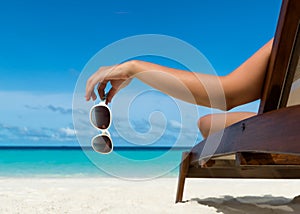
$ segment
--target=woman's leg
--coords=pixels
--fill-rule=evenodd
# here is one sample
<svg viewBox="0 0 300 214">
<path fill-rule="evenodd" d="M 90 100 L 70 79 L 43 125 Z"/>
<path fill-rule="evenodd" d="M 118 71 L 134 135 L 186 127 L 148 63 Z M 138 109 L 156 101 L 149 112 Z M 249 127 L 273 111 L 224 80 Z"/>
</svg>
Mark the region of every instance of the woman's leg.
<svg viewBox="0 0 300 214">
<path fill-rule="evenodd" d="M 245 119 L 256 115 L 256 113 L 250 112 L 228 112 L 230 113 L 211 114 L 201 117 L 198 121 L 198 126 L 201 133 L 204 138 L 207 138 L 209 135 L 219 131 L 235 123 Z"/>
</svg>

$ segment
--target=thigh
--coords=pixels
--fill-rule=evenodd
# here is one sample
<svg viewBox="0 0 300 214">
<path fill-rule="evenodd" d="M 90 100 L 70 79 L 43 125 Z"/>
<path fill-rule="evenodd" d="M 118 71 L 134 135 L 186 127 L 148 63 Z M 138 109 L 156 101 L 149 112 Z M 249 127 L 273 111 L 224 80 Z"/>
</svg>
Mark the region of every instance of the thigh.
<svg viewBox="0 0 300 214">
<path fill-rule="evenodd" d="M 199 129 L 204 138 L 229 126 L 240 121 L 256 115 L 256 113 L 250 112 L 227 112 L 229 113 L 211 114 L 210 114 L 200 118 L 198 123 Z"/>
</svg>

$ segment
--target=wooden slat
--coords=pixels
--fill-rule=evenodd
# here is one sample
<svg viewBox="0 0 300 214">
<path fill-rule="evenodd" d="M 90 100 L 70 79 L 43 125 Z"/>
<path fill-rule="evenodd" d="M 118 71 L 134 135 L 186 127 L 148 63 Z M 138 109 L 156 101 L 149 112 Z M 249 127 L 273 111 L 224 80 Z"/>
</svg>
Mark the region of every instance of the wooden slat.
<svg viewBox="0 0 300 214">
<path fill-rule="evenodd" d="M 230 167 L 219 167 L 203 168 L 199 168 L 192 166 L 190 168 L 187 175 L 188 178 L 200 178 L 198 177 L 205 178 L 255 178 L 278 179 L 300 179 L 300 166 L 292 165 L 283 165 L 269 166 L 259 165 L 257 166 L 252 166 Z"/>
<path fill-rule="evenodd" d="M 286 105 L 287 99 L 292 82 L 293 72 L 296 70 L 292 67 L 296 64 L 292 61 L 297 59 L 297 54 L 299 57 L 299 45 L 294 46 L 296 40 L 299 26 L 300 12 L 300 7 L 299 0 L 283 0 L 282 6 L 277 27 L 275 36 L 271 55 L 263 89 L 261 101 L 259 110 L 259 114 L 267 112 L 273 110 L 277 109 Z"/>
<path fill-rule="evenodd" d="M 192 148 L 191 153 L 191 164 L 197 164 L 202 160 L 208 159 L 212 157 L 212 155 L 219 156 L 241 152 L 263 152 L 276 154 L 280 154 L 284 153 L 289 154 L 300 155 L 300 105 L 297 105 L 262 114 L 242 121 L 226 128 L 221 138 L 220 137 L 220 133 L 216 133 L 212 135 Z"/>
<path fill-rule="evenodd" d="M 259 153 L 253 153 L 246 152 L 242 153 L 238 153 L 239 165 L 299 165 L 300 167 L 300 155 L 295 155 L 279 154 Z"/>
</svg>

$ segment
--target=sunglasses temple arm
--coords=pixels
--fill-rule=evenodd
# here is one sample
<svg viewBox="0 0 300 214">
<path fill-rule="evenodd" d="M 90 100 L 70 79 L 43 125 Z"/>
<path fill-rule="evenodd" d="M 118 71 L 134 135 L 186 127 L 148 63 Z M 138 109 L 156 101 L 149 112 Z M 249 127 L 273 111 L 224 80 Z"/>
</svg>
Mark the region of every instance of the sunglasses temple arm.
<svg viewBox="0 0 300 214">
<path fill-rule="evenodd" d="M 105 101 L 107 97 L 108 93 L 104 93 L 103 99 L 101 99 L 101 101 Z"/>
</svg>

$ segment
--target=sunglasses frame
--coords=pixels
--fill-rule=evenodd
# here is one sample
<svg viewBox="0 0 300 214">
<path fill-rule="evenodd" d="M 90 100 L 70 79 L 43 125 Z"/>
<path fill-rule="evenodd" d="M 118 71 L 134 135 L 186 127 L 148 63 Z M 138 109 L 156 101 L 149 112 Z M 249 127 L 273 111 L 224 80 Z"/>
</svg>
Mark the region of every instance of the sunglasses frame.
<svg viewBox="0 0 300 214">
<path fill-rule="evenodd" d="M 105 103 L 105 101 L 101 101 L 100 103 L 93 106 L 92 107 L 90 110 L 89 117 L 90 115 L 90 122 L 94 128 L 95 128 L 102 131 L 108 130 L 111 125 L 112 121 L 112 114 L 110 109 Z M 106 107 L 108 109 L 109 113 L 110 121 L 108 126 L 106 127 L 108 128 L 102 129 L 96 126 L 95 125 L 93 122 L 92 117 L 92 113 L 95 108 L 97 108 L 98 107 Z"/>
<path fill-rule="evenodd" d="M 91 143 L 92 147 L 94 151 L 101 154 L 106 154 L 104 155 L 109 154 L 113 151 L 114 146 L 113 143 L 113 142 L 110 136 L 109 132 L 105 131 L 101 132 L 103 133 L 97 135 L 92 138 Z M 105 136 L 109 138 L 111 143 L 111 148 L 109 152 L 101 152 L 96 149 L 95 150 L 94 144 L 94 140 L 98 137 L 102 137 Z"/>
<path fill-rule="evenodd" d="M 94 128 L 95 128 L 100 131 L 101 131 L 101 133 L 97 135 L 92 138 L 91 143 L 93 150 L 101 154 L 110 154 L 113 150 L 113 142 L 108 131 L 109 127 L 110 128 L 112 121 L 112 114 L 110 108 L 106 105 L 105 100 L 102 100 L 101 102 L 91 107 L 89 115 L 90 117 L 90 122 Z M 95 125 L 92 119 L 92 114 L 95 108 L 102 106 L 100 107 L 105 107 L 107 108 L 109 112 L 109 116 L 110 120 L 109 121 L 109 126 L 108 124 L 107 128 L 103 129 L 100 128 Z M 94 144 L 94 140 L 98 137 L 102 137 L 100 136 L 105 136 L 109 138 L 111 142 L 112 147 L 110 151 L 106 153 L 102 152 L 99 151 L 95 149 Z"/>
</svg>

